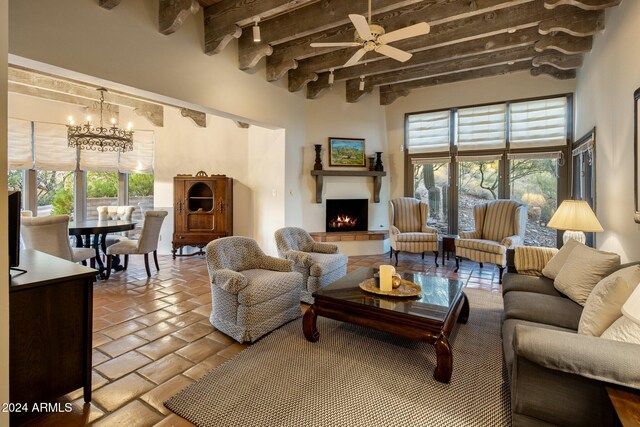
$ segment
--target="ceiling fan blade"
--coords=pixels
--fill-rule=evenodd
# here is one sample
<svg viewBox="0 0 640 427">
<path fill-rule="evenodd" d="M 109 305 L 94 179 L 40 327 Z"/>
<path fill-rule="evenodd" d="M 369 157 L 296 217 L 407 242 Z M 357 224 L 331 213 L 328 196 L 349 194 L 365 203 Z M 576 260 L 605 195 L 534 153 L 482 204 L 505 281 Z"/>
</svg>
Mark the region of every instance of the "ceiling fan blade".
<svg viewBox="0 0 640 427">
<path fill-rule="evenodd" d="M 371 31 L 367 20 L 364 16 L 355 14 L 350 14 L 349 17 L 353 24 L 360 38 L 364 40 L 372 40 L 374 37 Z"/>
<path fill-rule="evenodd" d="M 344 67 L 346 67 L 354 65 L 366 54 L 366 50 L 362 48 L 357 51 L 344 65 Z"/>
<path fill-rule="evenodd" d="M 310 46 L 313 47 L 357 47 L 361 46 L 361 43 L 353 42 L 336 42 L 332 43 L 311 43 Z"/>
<path fill-rule="evenodd" d="M 379 45 L 375 50 L 375 51 L 388 57 L 396 60 L 401 62 L 405 62 L 410 59 L 413 55 L 409 53 L 388 45 Z"/>
<path fill-rule="evenodd" d="M 390 43 L 408 38 L 414 37 L 427 34 L 430 32 L 430 26 L 426 22 L 422 22 L 417 24 L 394 31 L 390 32 L 378 37 L 378 41 L 383 44 Z"/>
</svg>

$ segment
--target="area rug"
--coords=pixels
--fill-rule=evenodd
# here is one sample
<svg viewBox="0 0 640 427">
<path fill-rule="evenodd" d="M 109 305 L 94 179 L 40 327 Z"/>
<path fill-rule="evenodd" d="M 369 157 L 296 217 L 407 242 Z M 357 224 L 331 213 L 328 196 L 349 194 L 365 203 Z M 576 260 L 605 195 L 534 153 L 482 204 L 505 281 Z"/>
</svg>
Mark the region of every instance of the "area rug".
<svg viewBox="0 0 640 427">
<path fill-rule="evenodd" d="M 428 344 L 410 341 L 386 333 L 318 317 L 319 342 L 311 344 L 303 337 L 301 319 L 289 323 L 248 348 L 165 402 L 166 407 L 200 427 L 241 426 L 497 426 L 510 425 L 510 402 L 508 384 L 503 371 L 500 332 L 502 299 L 499 295 L 472 289 L 467 289 L 471 309 L 468 324 L 455 326 L 452 340 L 454 368 L 451 383 L 443 384 L 432 379 L 436 358 L 434 348 Z"/>
</svg>

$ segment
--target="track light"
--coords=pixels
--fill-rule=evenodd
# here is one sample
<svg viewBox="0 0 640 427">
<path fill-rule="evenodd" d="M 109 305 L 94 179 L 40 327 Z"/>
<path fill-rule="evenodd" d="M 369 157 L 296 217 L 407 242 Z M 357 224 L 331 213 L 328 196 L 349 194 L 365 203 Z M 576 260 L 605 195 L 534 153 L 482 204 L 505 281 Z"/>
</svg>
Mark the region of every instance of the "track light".
<svg viewBox="0 0 640 427">
<path fill-rule="evenodd" d="M 361 76 L 360 78 L 359 89 L 360 91 L 364 91 L 365 87 L 365 76 Z"/>
<path fill-rule="evenodd" d="M 258 24 L 261 18 L 257 17 L 254 19 L 253 34 L 253 41 L 256 43 L 261 42 L 261 37 L 260 28 Z"/>
<path fill-rule="evenodd" d="M 330 68 L 330 73 L 328 79 L 328 84 L 333 86 L 335 77 L 334 74 L 334 68 Z"/>
</svg>

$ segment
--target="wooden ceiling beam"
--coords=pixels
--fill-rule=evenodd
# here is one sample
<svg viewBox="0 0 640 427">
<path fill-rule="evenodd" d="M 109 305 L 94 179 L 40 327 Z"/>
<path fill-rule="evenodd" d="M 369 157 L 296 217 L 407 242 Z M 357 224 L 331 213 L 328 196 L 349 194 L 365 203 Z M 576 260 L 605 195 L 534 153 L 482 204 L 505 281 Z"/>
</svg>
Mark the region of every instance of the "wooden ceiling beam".
<svg viewBox="0 0 640 427">
<path fill-rule="evenodd" d="M 422 66 L 448 60 L 459 59 L 484 53 L 496 52 L 535 44 L 540 36 L 536 28 L 530 28 L 511 34 L 505 33 L 456 44 L 418 52 L 408 61 L 404 63 L 389 59 L 334 70 L 334 81 L 348 80 L 362 75 L 368 76 Z M 317 80 L 308 82 L 307 87 L 307 99 L 313 99 L 323 90 L 329 88 L 329 71 L 318 74 Z M 289 76 L 289 91 L 295 91 L 302 89 L 306 81 L 297 80 Z"/>
<path fill-rule="evenodd" d="M 555 32 L 561 32 L 578 37 L 591 36 L 604 29 L 604 22 L 605 14 L 602 10 L 599 11 L 583 11 L 568 15 L 552 17 L 539 23 L 539 33 L 545 35 Z"/>
<path fill-rule="evenodd" d="M 311 36 L 315 33 L 324 32 L 337 27 L 343 26 L 348 33 L 347 40 L 352 40 L 354 29 L 347 15 L 354 14 L 367 15 L 367 5 L 366 1 L 354 2 L 344 2 L 321 1 L 267 21 L 260 25 L 262 37 L 262 42 L 256 44 L 248 31 L 239 38 L 239 69 L 246 70 L 255 67 L 261 58 L 271 55 L 273 51 L 271 47 L 303 37 Z M 377 0 L 373 5 L 373 21 L 377 22 L 406 14 L 416 14 L 423 10 L 431 10 L 434 15 L 431 20 L 437 19 L 438 9 L 451 8 L 457 8 L 460 18 L 478 13 L 476 9 L 466 4 L 442 6 L 442 0 Z M 480 9 L 486 9 L 486 0 L 481 0 Z M 421 17 L 413 16 L 416 21 Z"/>
<path fill-rule="evenodd" d="M 576 69 L 566 70 L 561 70 L 553 66 L 549 65 L 542 65 L 542 66 L 531 68 L 530 72 L 532 76 L 548 75 L 561 80 L 576 79 Z"/>
<path fill-rule="evenodd" d="M 319 0 L 224 0 L 204 8 L 205 44 L 205 52 L 210 55 L 220 53 L 233 38 L 239 38 L 242 33 L 242 27 L 250 25 L 257 16 L 262 20 L 281 14 L 289 10 L 312 3 Z"/>
<path fill-rule="evenodd" d="M 507 50 L 489 53 L 485 53 L 462 59 L 453 59 L 420 67 L 375 75 L 365 78 L 365 88 L 399 83 L 425 79 L 425 78 L 467 71 L 478 70 L 497 65 L 510 65 L 516 62 L 527 61 L 531 61 L 537 54 L 532 45 Z M 360 97 L 362 91 L 351 91 L 347 90 L 347 102 L 356 102 Z M 347 82 L 347 88 L 352 88 L 357 86 L 353 82 L 359 83 L 361 79 L 352 79 Z"/>
<path fill-rule="evenodd" d="M 380 86 L 380 105 L 389 105 L 399 98 L 408 95 L 412 89 L 457 82 L 479 78 L 503 75 L 519 71 L 529 70 L 531 67 L 531 60 L 524 60 L 526 61 L 516 62 L 511 65 L 495 65 L 479 70 L 466 71 L 418 80 L 390 85 Z"/>
<path fill-rule="evenodd" d="M 401 41 L 394 44 L 397 48 L 414 53 L 421 51 L 501 34 L 511 31 L 535 27 L 543 20 L 548 19 L 559 14 L 573 14 L 577 9 L 573 7 L 564 6 L 552 11 L 545 8 L 542 2 L 531 2 L 524 4 L 495 11 L 482 15 L 453 21 L 444 25 L 432 26 L 430 34 Z M 356 50 L 352 49 L 343 49 L 297 62 L 297 68 L 289 72 L 289 79 L 315 80 L 317 71 L 327 71 L 331 68 L 341 68 Z M 371 63 L 384 59 L 383 55 L 373 54 L 368 54 L 365 61 Z M 277 76 L 269 74 L 280 70 L 270 70 L 268 65 L 267 70 L 267 78 Z M 272 57 L 267 57 L 267 65 Z"/>
<path fill-rule="evenodd" d="M 120 4 L 121 0 L 99 0 L 99 6 L 105 9 L 109 10 L 115 7 Z"/>
<path fill-rule="evenodd" d="M 8 84 L 8 92 L 45 99 L 68 104 L 77 105 L 90 111 L 95 109 L 96 101 L 85 98 L 35 87 L 24 85 L 9 81 Z M 113 115 L 119 115 L 119 106 L 115 104 L 105 103 L 105 107 Z"/>
<path fill-rule="evenodd" d="M 545 17 L 553 16 L 541 3 L 531 0 L 476 0 L 472 2 L 465 1 L 447 2 L 439 1 L 426 7 L 420 3 L 397 10 L 393 13 L 382 14 L 374 17 L 373 22 L 384 27 L 387 33 L 419 22 L 426 21 L 431 25 L 431 32 L 427 35 L 406 40 L 393 44 L 400 48 L 408 43 L 413 43 L 416 49 L 425 44 L 433 45 L 441 43 L 447 38 L 450 44 L 453 38 L 447 34 L 461 27 L 460 22 L 472 21 L 480 25 L 484 25 L 495 20 L 497 16 L 504 16 L 504 11 L 529 6 L 528 11 L 532 9 L 531 5 L 538 5 L 537 9 L 546 11 Z M 356 51 L 353 49 L 313 48 L 309 45 L 313 42 L 332 42 L 349 41 L 353 39 L 354 29 L 352 23 L 302 37 L 274 47 L 271 55 L 267 57 L 267 80 L 272 81 L 280 79 L 288 70 L 297 68 L 297 61 L 332 53 L 337 51 L 344 56 L 345 51 L 350 57 Z M 344 64 L 348 58 L 339 64 Z"/>
<path fill-rule="evenodd" d="M 557 52 L 553 52 L 536 56 L 532 62 L 533 67 L 552 66 L 560 70 L 574 70 L 582 66 L 583 60 L 583 56 L 579 54 L 577 55 L 567 55 Z"/>
<path fill-rule="evenodd" d="M 539 52 L 543 52 L 549 50 L 554 50 L 569 55 L 584 53 L 591 51 L 593 38 L 592 36 L 581 37 L 577 37 L 564 33 L 557 33 L 548 35 L 542 36 L 535 46 L 535 49 Z"/>
<path fill-rule="evenodd" d="M 604 9 L 616 6 L 620 3 L 621 0 L 545 0 L 545 7 L 552 9 L 559 6 L 564 5 L 569 5 L 574 6 L 580 8 L 584 10 L 604 10 Z"/>
<path fill-rule="evenodd" d="M 167 35 L 171 34 L 178 30 L 185 20 L 191 15 L 197 13 L 200 7 L 198 0 L 159 0 L 159 15 L 158 19 L 159 23 L 159 29 L 160 33 Z"/>
<path fill-rule="evenodd" d="M 20 69 L 9 67 L 8 71 L 9 77 L 9 81 L 17 85 L 32 87 L 47 91 L 60 93 L 75 97 L 93 101 L 95 102 L 99 101 L 100 96 L 98 92 L 95 88 L 84 86 L 64 80 Z M 132 108 L 140 116 L 144 117 L 156 126 L 163 127 L 164 117 L 164 110 L 162 105 L 124 96 L 113 92 L 107 92 L 105 95 L 105 101 L 111 104 L 115 104 Z"/>
</svg>

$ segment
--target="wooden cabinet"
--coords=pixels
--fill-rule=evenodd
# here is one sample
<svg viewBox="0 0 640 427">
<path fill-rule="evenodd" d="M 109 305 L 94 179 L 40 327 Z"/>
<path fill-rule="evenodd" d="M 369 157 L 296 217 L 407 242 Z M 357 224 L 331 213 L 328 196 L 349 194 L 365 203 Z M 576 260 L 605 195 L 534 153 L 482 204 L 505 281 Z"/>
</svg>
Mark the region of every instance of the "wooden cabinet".
<svg viewBox="0 0 640 427">
<path fill-rule="evenodd" d="M 182 256 L 182 247 L 191 246 L 199 248 L 198 252 L 188 255 L 203 254 L 202 249 L 211 241 L 221 237 L 231 236 L 233 232 L 233 179 L 222 175 L 208 175 L 202 170 L 195 175 L 179 175 L 174 178 L 174 230 L 172 246 L 173 257 L 177 257 L 177 251 Z"/>
<path fill-rule="evenodd" d="M 91 401 L 92 309 L 93 283 L 98 271 L 44 253 L 32 250 L 22 250 L 20 254 L 20 268 L 28 271 L 23 274 L 12 272 L 9 290 L 9 312 L 10 330 L 9 357 L 10 371 L 9 375 L 10 401 L 17 406 L 10 416 L 10 425 L 17 425 L 30 418 L 41 414 L 33 411 L 33 405 L 52 401 L 83 386 L 85 403 Z"/>
</svg>

